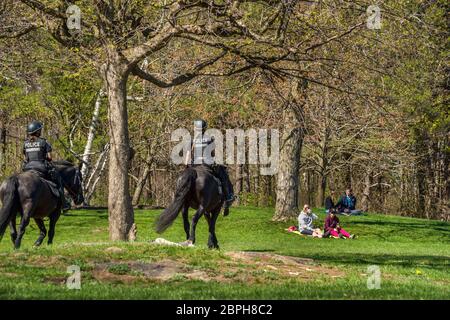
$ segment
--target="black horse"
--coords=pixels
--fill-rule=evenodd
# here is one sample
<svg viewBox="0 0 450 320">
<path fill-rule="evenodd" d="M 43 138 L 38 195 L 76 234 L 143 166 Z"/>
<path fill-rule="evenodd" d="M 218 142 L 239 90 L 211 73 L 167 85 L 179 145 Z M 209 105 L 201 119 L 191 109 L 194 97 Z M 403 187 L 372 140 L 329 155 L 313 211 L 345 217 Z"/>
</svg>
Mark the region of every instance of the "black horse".
<svg viewBox="0 0 450 320">
<path fill-rule="evenodd" d="M 60 199 L 56 197 L 46 182 L 41 179 L 37 173 L 31 171 L 27 171 L 11 177 L 4 182 L 0 187 L 0 196 L 3 206 L 0 210 L 0 241 L 2 238 L 9 223 L 11 231 L 11 238 L 16 249 L 20 247 L 22 238 L 29 223 L 33 217 L 41 233 L 35 243 L 35 247 L 41 245 L 47 233 L 43 219 L 49 217 L 48 245 L 53 242 L 55 231 L 55 226 L 60 216 L 61 212 L 62 203 Z M 64 187 L 77 205 L 83 203 L 84 199 L 82 189 L 82 180 L 79 168 L 68 162 L 64 161 L 55 161 L 53 163 L 61 178 Z M 18 233 L 16 229 L 16 217 L 17 213 L 21 213 L 21 220 Z"/>
<path fill-rule="evenodd" d="M 203 214 L 209 224 L 209 233 L 208 248 L 219 248 L 215 230 L 216 222 L 224 202 L 223 196 L 219 179 L 216 178 L 211 168 L 203 165 L 187 167 L 178 179 L 177 182 L 174 200 L 163 212 L 159 217 L 156 223 L 156 230 L 159 234 L 163 232 L 173 223 L 181 209 L 187 240 L 186 244 L 195 243 L 195 236 L 196 224 Z M 197 210 L 192 220 L 192 225 L 189 224 L 188 211 L 190 207 Z M 222 165 L 215 168 L 220 176 L 220 170 L 227 170 Z M 224 211 L 224 215 L 229 214 Z"/>
</svg>

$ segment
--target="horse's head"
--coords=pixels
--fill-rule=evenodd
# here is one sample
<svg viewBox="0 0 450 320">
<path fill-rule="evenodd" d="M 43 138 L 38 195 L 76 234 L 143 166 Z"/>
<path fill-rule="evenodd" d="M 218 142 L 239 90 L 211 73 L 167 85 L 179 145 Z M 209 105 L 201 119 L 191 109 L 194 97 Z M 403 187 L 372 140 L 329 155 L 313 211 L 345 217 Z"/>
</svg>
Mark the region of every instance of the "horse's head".
<svg viewBox="0 0 450 320">
<path fill-rule="evenodd" d="M 81 205 L 84 201 L 83 188 L 82 181 L 82 177 L 80 169 L 69 162 L 65 161 L 55 161 L 54 164 L 60 174 L 62 180 L 65 188 L 68 192 L 76 205 Z"/>
</svg>

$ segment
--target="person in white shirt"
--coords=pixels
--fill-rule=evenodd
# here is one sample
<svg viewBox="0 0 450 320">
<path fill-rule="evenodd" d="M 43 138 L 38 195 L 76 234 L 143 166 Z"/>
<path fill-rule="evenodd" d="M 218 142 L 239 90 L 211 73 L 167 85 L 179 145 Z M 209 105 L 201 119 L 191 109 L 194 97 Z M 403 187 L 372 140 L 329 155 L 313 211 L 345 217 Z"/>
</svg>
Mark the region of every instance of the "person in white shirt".
<svg viewBox="0 0 450 320">
<path fill-rule="evenodd" d="M 321 238 L 323 233 L 322 232 L 319 228 L 314 228 L 314 226 L 313 221 L 319 218 L 316 214 L 312 213 L 312 211 L 308 204 L 305 204 L 298 218 L 299 229 L 300 233 L 311 236 Z"/>
</svg>

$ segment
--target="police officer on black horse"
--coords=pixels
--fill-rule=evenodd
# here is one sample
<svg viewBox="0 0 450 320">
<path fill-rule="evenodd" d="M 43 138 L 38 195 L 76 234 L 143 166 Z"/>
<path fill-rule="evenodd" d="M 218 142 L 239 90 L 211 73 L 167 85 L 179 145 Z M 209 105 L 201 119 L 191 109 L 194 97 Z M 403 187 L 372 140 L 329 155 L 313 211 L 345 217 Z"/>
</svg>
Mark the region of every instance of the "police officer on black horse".
<svg viewBox="0 0 450 320">
<path fill-rule="evenodd" d="M 23 152 L 25 157 L 23 167 L 23 172 L 32 171 L 36 172 L 44 178 L 44 179 L 49 180 L 55 183 L 60 193 L 60 197 L 63 208 L 63 211 L 70 209 L 69 203 L 65 202 L 64 189 L 60 176 L 52 164 L 52 147 L 48 141 L 41 137 L 43 125 L 40 121 L 32 121 L 27 128 L 27 134 L 28 136 L 24 143 Z"/>
<path fill-rule="evenodd" d="M 218 242 L 215 231 L 216 222 L 223 205 L 224 209 L 224 216 L 229 215 L 229 208 L 234 200 L 233 189 L 225 166 L 214 163 L 215 154 L 214 149 L 215 146 L 213 137 L 206 134 L 207 123 L 203 120 L 194 121 L 195 129 L 194 139 L 186 157 L 186 167 L 177 180 L 174 198 L 171 204 L 168 205 L 158 218 L 155 226 L 158 233 L 164 232 L 173 222 L 177 217 L 181 210 L 183 219 L 184 229 L 187 239 L 182 245 L 191 245 L 195 244 L 196 238 L 196 226 L 199 220 L 203 215 L 207 221 L 209 234 L 208 243 L 209 248 L 219 248 Z M 189 223 L 188 214 L 189 208 L 193 208 L 197 210 L 192 218 L 192 223 Z"/>
<path fill-rule="evenodd" d="M 207 129 L 207 122 L 201 119 L 194 121 L 194 137 L 191 148 L 186 157 L 186 164 L 193 166 L 204 166 L 209 169 L 211 169 L 215 176 L 220 180 L 224 197 L 224 215 L 228 215 L 228 211 L 235 199 L 233 192 L 233 190 L 226 167 L 214 162 L 215 152 L 214 138 L 205 133 Z"/>
<path fill-rule="evenodd" d="M 0 211 L 0 242 L 9 224 L 11 239 L 16 249 L 20 248 L 25 231 L 32 218 L 35 222 L 39 229 L 39 236 L 34 245 L 39 247 L 45 238 L 48 234 L 48 245 L 52 243 L 55 235 L 55 226 L 61 214 L 62 207 L 65 203 L 64 188 L 77 206 L 84 202 L 81 173 L 78 167 L 67 161 L 52 161 L 51 152 L 53 147 L 41 136 L 43 124 L 34 120 L 27 128 L 28 137 L 24 143 L 23 151 L 25 159 L 22 173 L 12 175 L 0 184 L 0 200 L 2 204 Z M 16 218 L 19 214 L 21 219 L 17 229 Z M 44 221 L 48 217 L 48 233 Z"/>
</svg>

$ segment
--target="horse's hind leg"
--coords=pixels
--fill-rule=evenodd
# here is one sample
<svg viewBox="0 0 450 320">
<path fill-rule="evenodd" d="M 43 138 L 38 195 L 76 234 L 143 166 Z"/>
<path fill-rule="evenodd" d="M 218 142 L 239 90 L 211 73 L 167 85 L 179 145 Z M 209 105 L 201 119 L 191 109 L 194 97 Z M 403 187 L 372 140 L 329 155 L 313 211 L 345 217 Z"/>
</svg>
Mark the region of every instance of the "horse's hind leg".
<svg viewBox="0 0 450 320">
<path fill-rule="evenodd" d="M 189 206 L 185 205 L 184 207 L 183 205 L 182 214 L 183 219 L 185 234 L 186 232 L 186 239 L 189 240 L 190 232 L 190 225 L 188 215 Z"/>
<path fill-rule="evenodd" d="M 203 214 L 205 210 L 204 209 L 202 206 L 200 206 L 193 217 L 191 226 L 190 235 L 188 240 L 192 242 L 192 244 L 195 244 L 195 232 L 198 221 Z"/>
<path fill-rule="evenodd" d="M 16 216 L 14 216 L 11 220 L 9 226 L 10 224 L 10 233 L 11 239 L 14 245 L 17 238 L 16 220 Z"/>
<path fill-rule="evenodd" d="M 218 241 L 215 232 L 215 227 L 218 216 L 220 212 L 220 208 L 219 210 L 212 213 L 210 218 L 209 216 L 205 214 L 205 217 L 208 223 L 209 229 L 209 231 L 208 248 L 213 249 L 219 249 Z"/>
<path fill-rule="evenodd" d="M 47 231 L 45 227 L 44 221 L 41 219 L 36 218 L 34 219 L 40 231 L 40 234 L 37 240 L 35 241 L 34 246 L 40 246 L 42 243 L 44 239 L 47 234 Z"/>
<path fill-rule="evenodd" d="M 55 227 L 57 222 L 59 218 L 61 213 L 60 210 L 57 210 L 51 214 L 50 217 L 49 227 L 48 238 L 48 245 L 50 245 L 53 243 L 53 239 L 55 234 Z"/>
<path fill-rule="evenodd" d="M 21 245 L 22 238 L 25 232 L 25 230 L 28 225 L 30 221 L 30 217 L 31 215 L 29 211 L 24 211 L 23 216 L 22 216 L 18 232 L 15 242 L 14 247 L 15 245 L 15 249 L 19 249 Z"/>
</svg>

